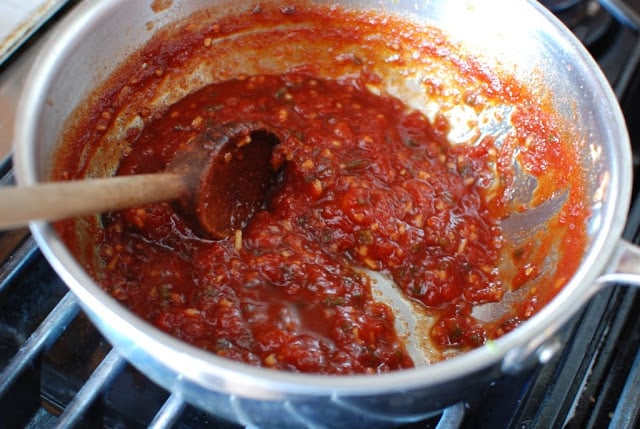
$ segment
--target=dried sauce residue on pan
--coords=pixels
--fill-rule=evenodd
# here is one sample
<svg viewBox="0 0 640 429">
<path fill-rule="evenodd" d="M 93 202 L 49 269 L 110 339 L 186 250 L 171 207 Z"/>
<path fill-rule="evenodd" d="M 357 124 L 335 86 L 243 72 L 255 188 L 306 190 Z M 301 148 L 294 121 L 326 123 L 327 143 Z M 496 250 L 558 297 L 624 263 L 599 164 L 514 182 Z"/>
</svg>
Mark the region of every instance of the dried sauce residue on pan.
<svg viewBox="0 0 640 429">
<path fill-rule="evenodd" d="M 159 13 L 164 11 L 168 9 L 172 6 L 173 2 L 172 0 L 153 0 L 152 5 L 151 3 L 151 8 L 155 13 Z"/>
<path fill-rule="evenodd" d="M 179 338 L 226 357 L 270 368 L 319 373 L 374 373 L 414 365 L 394 327 L 394 314 L 386 304 L 374 300 L 364 268 L 388 276 L 435 321 L 426 334 L 441 358 L 476 347 L 511 330 L 549 301 L 575 271 L 585 247 L 586 199 L 576 154 L 550 111 L 510 78 L 498 76 L 479 62 L 463 55 L 435 29 L 423 29 L 382 16 L 331 9 L 289 8 L 285 11 L 264 7 L 240 17 L 188 26 L 153 41 L 121 69 L 77 118 L 60 152 L 54 174 L 57 178 L 84 177 L 100 164 L 96 159 L 112 150 L 121 159 L 119 175 L 162 170 L 178 147 L 207 126 L 230 121 L 260 121 L 285 130 L 290 137 L 282 144 L 288 156 L 280 186 L 270 204 L 257 214 L 247 228 L 226 241 L 210 242 L 195 236 L 166 203 L 103 215 L 99 224 L 105 228 L 78 235 L 78 221 L 57 224 L 63 238 L 108 292 L 148 321 Z M 500 222 L 560 196 L 561 207 L 546 220 L 545 227 L 518 241 L 505 236 Z M 500 137 L 481 132 L 455 133 L 450 113 L 461 106 L 479 118 L 494 107 L 513 129 Z M 522 294 L 506 313 L 490 318 L 474 317 L 474 306 L 499 302 L 516 293 Z M 235 49 L 245 49 L 252 63 L 217 60 Z M 519 189 L 522 173 L 538 184 L 525 199 Z M 129 144 L 125 147 L 107 145 L 119 134 Z M 449 141 L 453 134 L 473 136 L 466 141 Z M 154 91 L 163 95 L 161 103 L 146 96 Z M 218 68 L 202 68 L 206 58 Z M 273 66 L 278 61 L 290 64 L 286 68 Z M 96 248 L 95 259 L 86 255 Z"/>
</svg>

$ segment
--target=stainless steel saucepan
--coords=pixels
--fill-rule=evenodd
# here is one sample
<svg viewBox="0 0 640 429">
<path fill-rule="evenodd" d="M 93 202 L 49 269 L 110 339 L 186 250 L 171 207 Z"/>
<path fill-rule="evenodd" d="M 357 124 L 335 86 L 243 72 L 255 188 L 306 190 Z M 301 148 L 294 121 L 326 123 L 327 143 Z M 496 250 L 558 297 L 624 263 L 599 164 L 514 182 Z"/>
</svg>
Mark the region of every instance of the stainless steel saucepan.
<svg viewBox="0 0 640 429">
<path fill-rule="evenodd" d="M 575 161 L 584 169 L 592 214 L 587 226 L 589 241 L 578 270 L 549 304 L 513 331 L 484 346 L 431 365 L 379 375 L 335 377 L 278 372 L 229 361 L 179 341 L 139 319 L 101 289 L 83 267 L 96 263 L 89 251 L 82 261 L 68 250 L 50 223 L 36 222 L 30 228 L 46 258 L 79 299 L 85 311 L 110 342 L 137 368 L 161 385 L 199 407 L 230 420 L 256 427 L 382 427 L 421 419 L 484 388 L 487 383 L 505 373 L 516 373 L 549 358 L 558 347 L 554 335 L 602 286 L 617 283 L 640 284 L 640 250 L 621 239 L 630 197 L 631 179 L 631 152 L 623 117 L 611 89 L 594 61 L 569 31 L 534 0 L 435 0 L 416 2 L 407 0 L 349 1 L 330 1 L 354 9 L 380 10 L 440 28 L 466 52 L 530 85 L 568 122 L 581 155 Z M 211 12 L 197 16 L 213 21 L 229 14 L 249 13 L 259 5 L 266 7 L 275 1 L 196 0 L 148 1 L 107 0 L 82 2 L 59 27 L 33 66 L 18 110 L 14 140 L 16 178 L 22 186 L 47 180 L 51 175 L 51 159 L 71 116 L 118 66 L 162 28 L 207 8 Z M 319 63 L 334 47 L 323 45 L 323 38 L 305 43 L 292 36 L 278 44 L 261 46 L 259 53 L 245 40 L 266 29 L 254 29 L 219 42 L 215 57 L 190 62 L 181 81 L 166 80 L 149 99 L 131 99 L 132 106 L 145 102 L 145 108 L 156 109 L 211 81 L 262 71 L 280 72 L 314 57 Z M 393 74 L 393 57 L 381 63 L 391 92 L 428 114 L 434 105 L 412 96 L 412 90 L 423 75 Z M 116 129 L 103 140 L 104 145 L 87 160 L 94 175 L 113 175 L 121 150 Z M 521 232 L 543 224 L 554 201 L 510 222 L 510 228 Z M 278 62 L 278 51 L 299 45 L 299 53 L 292 63 Z M 125 130 L 138 124 L 133 106 L 119 119 Z M 447 106 L 452 123 L 469 112 Z M 488 121 L 484 132 L 502 132 L 499 124 Z M 436 66 L 424 73 L 436 74 L 446 86 L 447 79 Z M 293 27 L 280 29 L 283 34 L 298 31 Z M 469 137 L 455 131 L 452 139 Z"/>
</svg>

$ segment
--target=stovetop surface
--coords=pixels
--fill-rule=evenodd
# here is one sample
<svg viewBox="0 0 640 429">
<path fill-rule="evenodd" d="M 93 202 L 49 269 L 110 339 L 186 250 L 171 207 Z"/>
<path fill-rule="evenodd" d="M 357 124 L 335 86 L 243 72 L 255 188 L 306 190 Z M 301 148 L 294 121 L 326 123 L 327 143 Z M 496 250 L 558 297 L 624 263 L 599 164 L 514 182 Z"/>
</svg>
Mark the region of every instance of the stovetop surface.
<svg viewBox="0 0 640 429">
<path fill-rule="evenodd" d="M 140 427 L 219 428 L 236 427 L 182 403 L 124 362 L 88 321 L 63 283 L 47 264 L 26 229 L 0 234 L 0 372 L 10 366 L 15 375 L 0 381 L 0 427 L 63 427 L 68 426 L 121 428 Z M 560 333 L 566 347 L 545 365 L 519 376 L 507 376 L 494 382 L 478 400 L 459 405 L 444 417 L 411 424 L 407 428 L 451 427 L 474 428 L 560 428 L 634 427 L 639 425 L 640 345 L 640 297 L 634 288 L 614 287 L 600 292 Z M 571 27 L 597 60 L 618 96 L 627 120 L 634 151 L 635 178 L 640 175 L 640 123 L 634 119 L 640 115 L 640 14 L 640 1 L 603 0 L 581 2 L 577 0 L 542 1 Z M 4 137 L 11 135 L 12 112 L 7 112 L 7 100 L 16 98 L 26 71 L 47 34 L 46 25 L 38 35 L 0 67 L 0 130 Z M 640 244 L 640 199 L 631 208 L 624 238 Z M 13 183 L 8 149 L 0 148 L 0 185 Z M 44 326 L 47 332 L 34 342 L 30 336 Z M 78 1 L 69 1 L 59 14 L 66 13 Z M 634 195 L 638 195 L 638 184 L 634 184 Z"/>
</svg>

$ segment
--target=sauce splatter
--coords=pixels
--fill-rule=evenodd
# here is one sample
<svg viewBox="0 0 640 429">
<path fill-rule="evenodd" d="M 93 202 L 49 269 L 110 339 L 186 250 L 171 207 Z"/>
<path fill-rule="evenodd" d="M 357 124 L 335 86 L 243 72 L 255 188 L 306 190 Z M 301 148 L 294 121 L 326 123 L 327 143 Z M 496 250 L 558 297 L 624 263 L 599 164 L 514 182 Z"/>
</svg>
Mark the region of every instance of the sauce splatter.
<svg viewBox="0 0 640 429">
<path fill-rule="evenodd" d="M 164 11 L 168 9 L 172 6 L 173 2 L 173 0 L 153 0 L 152 5 L 151 3 L 151 8 L 155 13 L 159 13 Z"/>
</svg>

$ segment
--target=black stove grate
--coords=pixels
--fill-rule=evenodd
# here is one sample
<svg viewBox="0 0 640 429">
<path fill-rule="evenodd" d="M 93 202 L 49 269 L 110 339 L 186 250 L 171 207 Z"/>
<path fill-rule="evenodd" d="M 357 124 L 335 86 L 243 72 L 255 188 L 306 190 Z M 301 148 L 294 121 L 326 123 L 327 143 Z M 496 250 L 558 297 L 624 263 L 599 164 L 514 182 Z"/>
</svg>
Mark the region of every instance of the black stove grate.
<svg viewBox="0 0 640 429">
<path fill-rule="evenodd" d="M 128 428 L 146 427 L 157 428 L 236 427 L 187 405 L 177 395 L 171 395 L 129 365 L 99 334 L 79 308 L 76 300 L 46 262 L 26 229 L 0 234 L 0 428 L 83 427 Z M 632 427 L 640 426 L 640 311 L 640 296 L 634 288 L 617 287 L 602 291 L 559 333 L 567 347 L 549 362 L 530 373 L 498 379 L 477 401 L 452 406 L 436 419 L 412 424 L 406 428 L 575 428 Z M 602 0 L 542 1 L 566 23 L 590 50 L 614 88 L 626 115 L 634 148 L 634 166 L 636 179 L 640 173 L 640 124 L 633 120 L 640 115 L 640 1 Z M 630 212 L 625 238 L 640 244 L 640 194 Z M 13 183 L 10 159 L 0 164 L 0 186 Z M 635 183 L 634 196 L 640 189 Z"/>
</svg>

